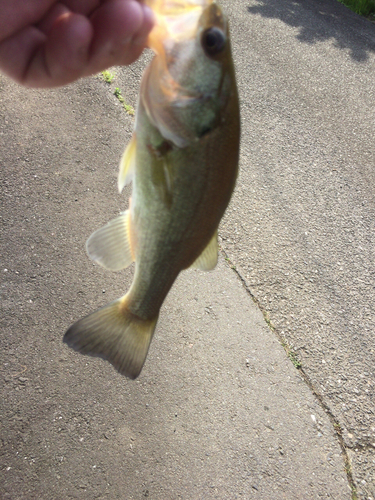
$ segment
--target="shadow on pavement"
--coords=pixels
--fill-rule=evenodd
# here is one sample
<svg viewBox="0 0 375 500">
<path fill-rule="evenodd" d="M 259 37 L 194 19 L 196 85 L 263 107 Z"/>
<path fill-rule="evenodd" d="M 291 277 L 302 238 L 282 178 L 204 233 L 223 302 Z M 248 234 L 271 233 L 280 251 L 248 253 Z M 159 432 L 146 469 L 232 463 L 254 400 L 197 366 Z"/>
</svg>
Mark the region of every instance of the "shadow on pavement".
<svg viewBox="0 0 375 500">
<path fill-rule="evenodd" d="M 326 0 L 318 1 L 310 0 L 306 1 L 288 0 L 256 0 L 257 4 L 248 7 L 248 13 L 257 14 L 267 18 L 276 18 L 293 27 L 300 29 L 297 39 L 304 43 L 313 44 L 322 41 L 333 39 L 335 47 L 342 49 L 349 49 L 351 58 L 359 62 L 367 61 L 370 52 L 375 52 L 375 25 L 351 11 L 337 0 Z"/>
</svg>

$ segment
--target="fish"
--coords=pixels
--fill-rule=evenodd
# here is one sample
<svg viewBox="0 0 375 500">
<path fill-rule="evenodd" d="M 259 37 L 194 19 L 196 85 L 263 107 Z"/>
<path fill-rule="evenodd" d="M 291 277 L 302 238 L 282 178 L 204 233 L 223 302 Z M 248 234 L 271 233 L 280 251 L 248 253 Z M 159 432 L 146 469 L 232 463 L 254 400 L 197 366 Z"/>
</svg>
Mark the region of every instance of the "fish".
<svg viewBox="0 0 375 500">
<path fill-rule="evenodd" d="M 142 370 L 157 323 L 161 306 L 180 272 L 191 267 L 207 271 L 214 269 L 218 259 L 218 227 L 233 193 L 238 171 L 240 139 L 240 122 L 239 99 L 231 50 L 228 20 L 215 0 L 144 0 L 155 12 L 155 26 L 149 36 L 148 45 L 156 54 L 142 75 L 133 135 L 121 159 L 118 180 L 119 192 L 132 181 L 132 193 L 127 210 L 91 235 L 85 246 L 90 258 L 107 269 L 117 272 L 135 262 L 134 277 L 129 290 L 125 295 L 74 323 L 65 333 L 63 341 L 80 353 L 99 357 L 110 362 L 118 372 L 131 379 L 137 378 Z"/>
</svg>

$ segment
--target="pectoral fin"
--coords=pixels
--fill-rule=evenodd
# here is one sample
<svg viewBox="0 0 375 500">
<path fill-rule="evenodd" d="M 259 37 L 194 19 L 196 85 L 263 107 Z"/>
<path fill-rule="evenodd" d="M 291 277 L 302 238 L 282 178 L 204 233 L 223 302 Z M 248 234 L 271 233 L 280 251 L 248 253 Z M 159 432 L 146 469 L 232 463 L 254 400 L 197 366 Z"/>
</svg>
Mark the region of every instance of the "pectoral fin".
<svg viewBox="0 0 375 500">
<path fill-rule="evenodd" d="M 120 162 L 119 172 L 118 179 L 118 187 L 120 194 L 124 187 L 132 181 L 134 175 L 136 164 L 136 145 L 137 145 L 135 132 L 131 139 L 124 152 Z"/>
<path fill-rule="evenodd" d="M 191 266 L 191 268 L 196 268 L 205 271 L 209 271 L 214 269 L 217 263 L 218 255 L 217 230 L 214 235 L 210 242 L 202 253 Z"/>
<path fill-rule="evenodd" d="M 93 233 L 87 241 L 86 246 L 87 252 L 90 258 L 109 270 L 115 271 L 123 269 L 129 266 L 134 260 L 131 248 L 129 228 L 130 222 L 130 212 L 126 211 L 121 215 L 111 221 L 103 227 Z"/>
</svg>

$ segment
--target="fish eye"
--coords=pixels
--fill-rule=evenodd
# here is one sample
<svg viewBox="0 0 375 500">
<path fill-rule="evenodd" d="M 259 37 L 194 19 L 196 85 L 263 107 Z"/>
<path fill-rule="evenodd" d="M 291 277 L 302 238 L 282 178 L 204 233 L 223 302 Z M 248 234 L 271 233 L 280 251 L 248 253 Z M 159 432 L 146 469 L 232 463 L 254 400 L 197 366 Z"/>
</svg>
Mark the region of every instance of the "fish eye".
<svg viewBox="0 0 375 500">
<path fill-rule="evenodd" d="M 203 48 L 208 56 L 214 56 L 224 50 L 226 42 L 226 37 L 222 30 L 216 27 L 213 27 L 208 29 L 203 32 L 201 40 Z"/>
</svg>

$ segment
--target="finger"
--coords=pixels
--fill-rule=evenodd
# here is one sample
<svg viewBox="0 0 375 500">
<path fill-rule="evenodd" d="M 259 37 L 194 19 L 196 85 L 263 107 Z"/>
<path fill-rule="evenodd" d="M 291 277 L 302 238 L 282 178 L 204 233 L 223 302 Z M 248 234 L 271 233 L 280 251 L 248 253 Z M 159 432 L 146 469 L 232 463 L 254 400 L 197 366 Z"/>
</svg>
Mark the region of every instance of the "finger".
<svg viewBox="0 0 375 500">
<path fill-rule="evenodd" d="M 4 40 L 23 29 L 39 21 L 55 2 L 55 0 L 11 0 L 0 0 L 0 41 Z"/>
<path fill-rule="evenodd" d="M 15 35 L 6 39 L 0 43 L 0 70 L 1 70 L 19 83 L 25 83 L 25 79 L 28 67 L 33 58 L 40 48 L 46 42 L 46 37 L 41 31 L 34 27 L 29 27 L 23 29 Z"/>
<path fill-rule="evenodd" d="M 143 22 L 141 28 L 138 32 L 136 36 L 132 40 L 133 45 L 139 45 L 144 47 L 147 42 L 148 36 L 154 25 L 155 21 L 155 17 L 153 11 L 147 6 L 143 6 Z"/>
<path fill-rule="evenodd" d="M 51 29 L 61 16 L 65 14 L 70 14 L 72 11 L 66 7 L 63 3 L 56 2 L 40 21 L 35 26 L 45 34 L 48 35 Z"/>
<path fill-rule="evenodd" d="M 95 10 L 100 7 L 104 0 L 60 0 L 70 11 L 81 14 L 85 15 L 89 15 Z"/>
<path fill-rule="evenodd" d="M 90 47 L 93 36 L 93 29 L 87 18 L 78 14 L 64 13 L 54 22 L 47 35 L 35 27 L 26 28 L 13 37 L 9 38 L 0 44 L 0 68 L 21 84 L 33 87 L 51 87 L 63 85 L 71 82 L 83 75 L 88 60 Z"/>
<path fill-rule="evenodd" d="M 36 76 L 44 63 L 49 77 L 49 85 L 63 85 L 71 82 L 79 78 L 85 74 L 85 69 L 88 63 L 90 48 L 94 34 L 92 25 L 86 17 L 79 14 L 65 13 L 55 20 L 55 21 L 48 34 L 47 41 L 39 56 L 39 61 L 35 58 L 32 65 L 29 69 L 29 76 L 31 79 L 33 71 Z"/>
<path fill-rule="evenodd" d="M 22 84 L 34 87 L 50 87 L 64 85 L 84 76 L 95 73 L 113 65 L 129 64 L 138 58 L 144 47 L 147 36 L 153 25 L 153 15 L 151 10 L 135 0 L 108 0 L 93 13 L 90 20 L 84 16 L 70 12 L 66 5 L 67 1 L 58 3 L 48 11 L 43 20 L 36 26 L 27 27 L 0 43 L 0 69 Z M 92 8 L 99 0 L 88 0 Z"/>
<path fill-rule="evenodd" d="M 145 45 L 147 36 L 153 25 L 153 16 L 151 10 L 135 0 L 111 0 L 102 5 L 90 18 L 93 26 L 95 35 L 91 49 L 90 66 L 88 69 L 94 72 L 105 68 L 114 65 L 130 64 L 138 58 Z"/>
</svg>

